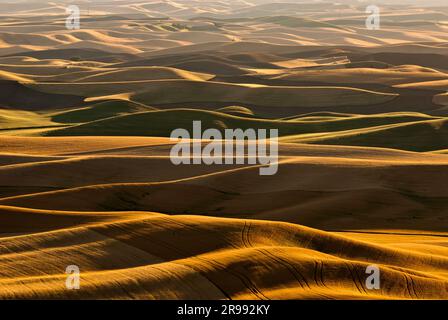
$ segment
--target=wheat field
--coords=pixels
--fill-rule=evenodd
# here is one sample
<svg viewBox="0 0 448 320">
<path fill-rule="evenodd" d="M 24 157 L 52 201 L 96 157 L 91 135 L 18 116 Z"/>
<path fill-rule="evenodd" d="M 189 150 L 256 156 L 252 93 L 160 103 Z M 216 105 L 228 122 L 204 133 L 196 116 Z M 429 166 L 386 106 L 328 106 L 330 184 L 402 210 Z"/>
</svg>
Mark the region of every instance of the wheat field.
<svg viewBox="0 0 448 320">
<path fill-rule="evenodd" d="M 448 7 L 444 1 L 389 1 L 381 4 L 381 27 L 375 31 L 366 28 L 366 2 L 342 0 L 335 4 L 322 1 L 229 0 L 225 1 L 189 0 L 80 0 L 80 28 L 67 28 L 69 1 L 7 0 L 0 3 L 0 299 L 388 299 L 448 299 Z M 176 142 L 169 136 L 178 128 L 191 132 L 194 121 L 200 121 L 203 129 L 279 130 L 277 169 L 274 175 L 259 175 L 264 164 L 233 161 L 228 164 L 173 165 L 171 153 Z M 80 267 L 80 289 L 67 288 L 67 266 Z M 369 266 L 376 266 L 380 273 L 380 287 L 372 289 L 367 284 Z M 203 137 L 198 146 L 205 147 L 209 141 Z"/>
</svg>

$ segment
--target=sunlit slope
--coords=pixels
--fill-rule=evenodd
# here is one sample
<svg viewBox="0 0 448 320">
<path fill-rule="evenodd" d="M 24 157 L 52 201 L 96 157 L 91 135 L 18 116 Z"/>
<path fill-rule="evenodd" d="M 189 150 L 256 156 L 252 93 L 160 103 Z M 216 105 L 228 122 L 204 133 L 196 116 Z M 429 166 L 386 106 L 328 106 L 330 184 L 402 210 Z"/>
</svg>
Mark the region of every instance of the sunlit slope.
<svg viewBox="0 0 448 320">
<path fill-rule="evenodd" d="M 89 106 L 76 109 L 76 108 L 49 114 L 48 116 L 55 122 L 62 123 L 83 123 L 111 117 L 134 113 L 155 110 L 153 108 L 134 102 L 123 100 L 113 100 L 109 101 L 101 101 L 94 103 L 94 102 Z"/>
<path fill-rule="evenodd" d="M 168 145 L 172 144 L 168 138 L 148 137 L 106 137 L 94 136 L 78 138 L 80 137 L 28 137 L 2 136 L 0 139 L 0 147 L 2 151 L 10 156 L 23 157 L 24 155 L 37 157 L 42 156 L 46 157 L 51 156 L 81 155 L 96 154 L 110 154 L 122 152 L 127 155 L 152 155 L 151 153 L 141 154 L 133 153 L 133 150 L 137 150 L 154 147 Z"/>
<path fill-rule="evenodd" d="M 341 106 L 378 104 L 393 100 L 398 95 L 345 87 L 285 87 L 229 84 L 225 83 L 181 80 L 159 80 L 161 81 L 115 82 L 53 83 L 46 83 L 26 84 L 31 88 L 48 93 L 53 92 L 90 97 L 101 96 L 131 92 L 131 100 L 149 105 L 202 102 L 217 103 L 242 103 L 253 105 L 279 107 L 286 107 Z"/>
<path fill-rule="evenodd" d="M 289 137 L 285 140 L 290 142 L 311 143 L 339 145 L 366 146 L 382 147 L 422 152 L 439 150 L 448 148 L 447 128 L 446 118 L 442 119 L 383 126 L 375 128 L 370 128 L 340 132 L 336 134 L 330 134 Z"/>
<path fill-rule="evenodd" d="M 212 79 L 214 75 L 200 73 L 190 72 L 178 69 L 165 67 L 135 67 L 133 68 L 124 68 L 101 72 L 100 70 L 96 74 L 77 79 L 77 82 L 116 82 L 118 78 L 121 81 L 155 80 L 172 79 L 184 79 L 196 81 L 208 80 Z"/>
<path fill-rule="evenodd" d="M 128 159 L 107 157 L 77 158 L 41 163 L 28 163 L 3 168 L 0 176 L 10 188 L 21 188 L 51 185 L 62 190 L 20 195 L 6 194 L 0 200 L 0 204 L 52 210 L 62 209 L 74 211 L 155 211 L 170 214 L 200 213 L 211 216 L 265 219 L 293 222 L 330 230 L 392 229 L 446 231 L 447 193 L 443 187 L 448 173 L 446 169 L 448 161 L 445 155 L 423 155 L 372 148 L 338 149 L 331 155 L 332 147 L 295 149 L 287 145 L 280 147 L 291 156 L 282 155 L 277 174 L 270 176 L 260 176 L 258 165 L 248 165 L 244 167 L 199 165 L 179 167 L 174 166 L 167 157 L 153 160 L 137 157 Z M 16 175 L 27 176 L 19 183 L 13 179 Z M 147 166 L 146 173 L 138 176 L 139 169 Z M 68 174 L 81 167 L 83 174 Z M 67 174 L 58 173 L 66 167 Z M 123 172 L 127 165 L 129 170 Z"/>
<path fill-rule="evenodd" d="M 78 186 L 84 186 L 113 183 L 159 182 L 194 177 L 241 167 L 241 165 L 217 166 L 195 166 L 188 170 L 180 166 L 173 166 L 167 156 L 134 156 L 122 155 L 106 156 L 85 155 L 87 156 L 57 157 L 48 159 L 9 159 L 13 163 L 0 168 L 0 179 L 3 183 L 0 187 L 0 198 L 3 197 L 23 194 L 58 190 Z M 0 155 L 0 159 L 8 160 L 8 155 Z"/>
<path fill-rule="evenodd" d="M 35 112 L 30 112 L 18 110 L 4 110 L 1 114 L 1 135 L 70 136 L 91 136 L 95 135 L 104 136 L 170 136 L 172 131 L 178 128 L 183 128 L 191 132 L 193 125 L 193 121 L 201 121 L 201 129 L 213 128 L 222 131 L 226 129 L 252 129 L 256 131 L 260 129 L 277 129 L 280 136 L 288 136 L 284 140 L 299 142 L 318 137 L 336 136 L 340 133 L 344 134 L 349 130 L 361 132 L 380 129 L 386 126 L 441 120 L 444 118 L 434 117 L 419 113 L 409 112 L 366 115 L 327 113 L 312 113 L 274 120 L 261 118 L 255 115 L 252 110 L 242 107 L 229 107 L 221 108 L 216 111 L 209 111 L 197 109 L 175 109 L 159 110 L 142 104 L 126 100 L 90 101 L 86 106 L 58 111 L 51 110 Z M 311 134 L 322 133 L 315 137 Z"/>
<path fill-rule="evenodd" d="M 73 136 L 59 137 L 19 137 L 6 135 L 0 137 L 0 148 L 9 158 L 28 159 L 50 158 L 60 156 L 107 155 L 148 156 L 168 156 L 171 148 L 176 142 L 167 137 L 91 136 L 77 137 Z M 338 146 L 326 146 L 307 144 L 286 143 L 280 140 L 279 145 L 279 152 L 281 156 L 304 156 L 327 157 L 339 157 L 351 159 L 363 159 L 395 161 L 419 161 L 444 162 L 447 158 L 425 153 L 417 153 L 391 149 Z M 207 145 L 210 141 L 203 141 Z"/>
<path fill-rule="evenodd" d="M 85 106 L 69 108 L 57 111 L 53 110 L 37 111 L 32 111 L 8 109 L 0 109 L 0 129 L 5 130 L 35 128 L 61 127 L 61 125 L 83 123 L 116 116 L 154 110 L 155 109 L 142 104 L 124 100 L 110 100 L 106 101 L 91 102 L 88 104 L 84 103 Z"/>
<path fill-rule="evenodd" d="M 431 255 L 357 240 L 292 224 L 238 219 L 227 219 L 186 216 L 173 217 L 148 213 L 135 214 L 133 218 L 127 213 L 122 213 L 128 217 L 128 221 L 98 222 L 93 225 L 81 225 L 49 232 L 1 238 L 0 270 L 1 298 L 111 298 L 154 299 L 264 299 L 330 298 L 375 299 L 393 298 L 408 299 L 447 297 L 447 276 L 448 258 L 441 255 Z M 66 275 L 62 273 L 67 265 L 75 264 L 81 268 L 81 290 L 67 290 L 65 286 Z M 381 290 L 367 290 L 365 283 L 365 269 L 373 263 L 381 269 Z M 16 258 L 30 267 L 22 269 L 13 268 Z"/>
<path fill-rule="evenodd" d="M 54 122 L 48 117 L 43 116 L 30 111 L 16 110 L 0 109 L 0 129 L 22 128 L 31 127 L 36 127 L 51 126 L 58 124 Z"/>
<path fill-rule="evenodd" d="M 423 68 L 419 66 L 407 65 L 387 68 L 363 68 L 359 67 L 355 68 L 351 67 L 345 69 L 341 68 L 327 70 L 320 68 L 316 70 L 306 70 L 289 71 L 270 77 L 272 79 L 284 81 L 302 81 L 328 83 L 337 83 L 344 84 L 351 83 L 354 85 L 361 83 L 369 83 L 381 85 L 393 85 L 402 84 L 413 80 L 417 82 L 421 81 L 442 80 L 446 81 L 448 75 L 429 68 Z M 402 85 L 398 87 L 410 87 L 407 85 Z M 420 88 L 416 84 L 415 88 Z"/>
<path fill-rule="evenodd" d="M 112 117 L 47 132 L 43 135 L 52 136 L 87 136 L 91 135 L 108 136 L 118 136 L 122 135 L 135 136 L 170 136 L 173 130 L 180 128 L 193 132 L 193 121 L 201 121 L 202 130 L 213 128 L 222 131 L 226 129 L 251 129 L 255 130 L 262 129 L 277 129 L 280 136 L 347 130 L 365 128 L 397 123 L 425 121 L 429 119 L 437 119 L 423 114 L 413 113 L 400 113 L 382 114 L 370 116 L 356 116 L 332 119 L 321 119 L 317 121 L 305 120 L 301 118 L 295 119 L 273 120 L 259 119 L 251 117 L 231 115 L 219 112 L 190 109 L 174 109 L 170 110 L 159 110 Z M 72 121 L 71 116 L 81 112 L 63 113 L 66 118 L 52 117 L 56 121 L 63 122 Z M 91 116 L 96 113 L 92 109 L 86 109 L 85 113 Z M 95 108 L 99 110 L 107 110 L 101 106 L 96 104 Z M 113 102 L 108 102 L 107 108 L 114 106 Z"/>
<path fill-rule="evenodd" d="M 0 20 L 0 298 L 42 299 L 448 299 L 448 145 L 446 126 L 448 114 L 448 8 L 444 0 L 430 0 L 425 6 L 381 3 L 381 30 L 367 30 L 365 6 L 352 3 L 242 1 L 83 0 L 81 30 L 66 30 L 61 4 L 39 0 L 2 2 Z M 271 154 L 277 174 L 262 177 L 259 163 L 173 165 L 170 152 L 177 141 L 168 137 L 174 129 L 185 128 L 191 133 L 193 121 L 201 120 L 201 129 L 279 129 L 278 154 Z M 66 290 L 68 265 L 77 265 L 81 272 L 81 290 Z M 373 265 L 380 267 L 380 290 L 366 288 L 367 267 Z"/>
</svg>

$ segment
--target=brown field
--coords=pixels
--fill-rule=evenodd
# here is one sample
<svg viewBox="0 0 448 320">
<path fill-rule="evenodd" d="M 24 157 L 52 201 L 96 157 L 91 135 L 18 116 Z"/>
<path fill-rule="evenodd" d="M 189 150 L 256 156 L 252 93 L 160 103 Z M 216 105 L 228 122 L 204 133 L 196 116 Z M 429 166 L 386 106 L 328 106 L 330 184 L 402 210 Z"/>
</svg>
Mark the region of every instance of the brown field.
<svg viewBox="0 0 448 320">
<path fill-rule="evenodd" d="M 0 299 L 448 299 L 448 5 L 433 0 L 434 7 L 395 1 L 381 6 L 381 29 L 366 30 L 365 3 L 354 1 L 324 2 L 214 1 L 88 0 L 81 3 L 81 29 L 69 30 L 65 27 L 67 1 L 7 0 L 0 8 Z M 178 128 L 191 130 L 193 121 L 201 121 L 203 129 L 279 129 L 278 173 L 266 176 L 259 175 L 260 163 L 174 165 L 170 160 L 171 132 Z M 72 264 L 80 267 L 81 289 L 68 290 L 66 268 Z M 366 267 L 378 266 L 382 281 L 379 289 L 368 289 Z"/>
</svg>

